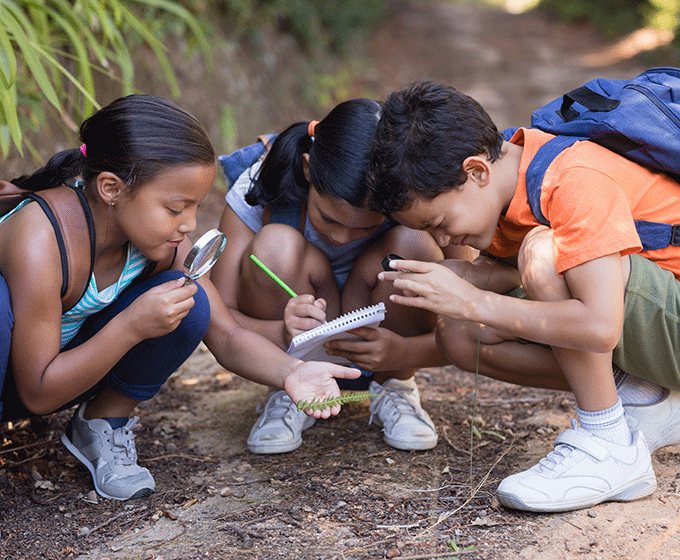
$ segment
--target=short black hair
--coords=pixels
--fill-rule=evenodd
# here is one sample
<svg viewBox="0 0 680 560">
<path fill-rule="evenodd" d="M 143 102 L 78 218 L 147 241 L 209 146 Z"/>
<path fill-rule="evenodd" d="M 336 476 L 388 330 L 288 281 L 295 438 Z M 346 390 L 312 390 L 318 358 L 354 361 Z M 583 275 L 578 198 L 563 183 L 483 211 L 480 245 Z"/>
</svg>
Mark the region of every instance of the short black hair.
<svg viewBox="0 0 680 560">
<path fill-rule="evenodd" d="M 498 159 L 504 138 L 490 117 L 477 101 L 449 86 L 427 81 L 413 83 L 409 88 L 391 94 L 385 103 L 375 136 L 368 169 L 368 182 L 370 190 L 369 208 L 388 216 L 395 212 L 409 207 L 417 195 L 431 199 L 464 183 L 467 176 L 462 166 L 467 157 L 484 154 L 491 162 Z"/>
</svg>

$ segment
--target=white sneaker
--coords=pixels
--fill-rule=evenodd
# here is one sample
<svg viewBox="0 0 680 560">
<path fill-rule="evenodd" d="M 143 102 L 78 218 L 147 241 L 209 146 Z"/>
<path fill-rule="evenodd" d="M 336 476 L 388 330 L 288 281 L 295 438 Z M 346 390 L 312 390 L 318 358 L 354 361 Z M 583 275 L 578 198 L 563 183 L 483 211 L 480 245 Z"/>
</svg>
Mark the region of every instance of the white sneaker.
<svg viewBox="0 0 680 560">
<path fill-rule="evenodd" d="M 566 511 L 589 507 L 605 501 L 630 501 L 650 495 L 656 488 L 656 478 L 652 468 L 651 459 L 643 434 L 638 431 L 633 433 L 633 443 L 629 446 L 620 446 L 600 438 L 577 426 L 576 421 L 572 420 L 572 428 L 561 433 L 554 444 L 555 450 L 551 452 L 536 465 L 525 471 L 508 477 L 501 482 L 497 490 L 498 501 L 506 507 L 528 511 L 545 512 Z"/>
<path fill-rule="evenodd" d="M 124 427 L 113 429 L 105 419 L 86 420 L 83 415 L 87 403 L 83 403 L 78 408 L 61 440 L 70 452 L 87 467 L 93 478 L 96 491 L 103 497 L 120 500 L 150 496 L 155 491 L 155 482 L 148 469 L 138 466 L 133 430 L 139 420 L 136 416 L 130 419 Z"/>
<path fill-rule="evenodd" d="M 435 426 L 426 411 L 421 408 L 419 393 L 414 377 L 407 380 L 401 380 L 394 378 L 390 378 L 381 385 L 372 380 L 369 386 L 369 392 L 385 395 L 381 397 L 371 397 L 371 404 L 369 408 L 371 414 L 369 425 L 374 421 L 379 426 L 383 426 L 383 439 L 390 446 L 403 450 L 427 450 L 436 446 L 438 438 Z"/>
<path fill-rule="evenodd" d="M 625 418 L 631 431 L 639 430 L 644 434 L 650 453 L 667 446 L 680 444 L 680 391 L 673 391 L 665 389 L 663 397 L 657 402 L 650 405 L 624 405 Z"/>
<path fill-rule="evenodd" d="M 316 418 L 307 415 L 302 411 L 297 411 L 297 407 L 284 390 L 275 391 L 271 390 L 266 402 L 258 407 L 258 412 L 263 412 L 251 430 L 247 443 L 249 450 L 256 454 L 268 454 L 283 453 L 295 450 L 302 444 L 301 432 L 314 425 Z"/>
</svg>

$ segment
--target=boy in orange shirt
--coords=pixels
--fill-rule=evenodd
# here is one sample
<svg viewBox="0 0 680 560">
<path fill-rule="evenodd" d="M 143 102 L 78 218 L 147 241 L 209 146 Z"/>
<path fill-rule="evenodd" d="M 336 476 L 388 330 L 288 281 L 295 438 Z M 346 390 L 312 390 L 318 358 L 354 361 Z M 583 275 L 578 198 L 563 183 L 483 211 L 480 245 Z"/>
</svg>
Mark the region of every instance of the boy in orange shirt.
<svg viewBox="0 0 680 560">
<path fill-rule="evenodd" d="M 525 181 L 527 167 L 537 151 L 552 135 L 533 129 L 520 129 L 507 142 L 479 103 L 449 87 L 423 81 L 390 96 L 383 108 L 369 170 L 372 208 L 411 228 L 429 231 L 441 246 L 452 244 L 466 245 L 484 251 L 474 263 L 444 260 L 441 264 L 392 260 L 393 272 L 382 272 L 379 277 L 405 292 L 391 297 L 392 301 L 438 313 L 437 338 L 442 351 L 452 363 L 470 372 L 476 369 L 479 340 L 479 373 L 518 384 L 574 391 L 578 419 L 556 439 L 554 451 L 532 468 L 502 480 L 497 492 L 501 504 L 528 511 L 564 511 L 588 507 L 607 500 L 627 501 L 650 495 L 657 486 L 649 454 L 662 446 L 680 443 L 680 308 L 680 246 L 644 252 L 633 220 L 680 224 L 680 186 L 665 175 L 634 163 L 591 142 L 579 142 L 560 153 L 547 169 L 541 189 L 541 209 L 551 227 L 540 225 L 528 206 Z M 527 299 L 502 295 L 522 285 Z"/>
</svg>

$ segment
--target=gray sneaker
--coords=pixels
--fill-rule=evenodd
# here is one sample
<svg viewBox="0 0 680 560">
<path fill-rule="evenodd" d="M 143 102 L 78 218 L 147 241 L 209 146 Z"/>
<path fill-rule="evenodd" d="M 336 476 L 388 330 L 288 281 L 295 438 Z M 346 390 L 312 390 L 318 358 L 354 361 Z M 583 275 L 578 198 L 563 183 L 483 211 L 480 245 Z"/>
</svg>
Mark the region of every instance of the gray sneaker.
<svg viewBox="0 0 680 560">
<path fill-rule="evenodd" d="M 86 420 L 83 415 L 87 403 L 83 403 L 78 408 L 61 440 L 67 448 L 91 473 L 96 491 L 105 498 L 124 500 L 149 496 L 155 491 L 155 482 L 148 469 L 138 466 L 133 430 L 140 418 L 134 416 L 122 428 L 112 429 L 109 423 L 103 419 Z"/>
<path fill-rule="evenodd" d="M 371 397 L 371 404 L 369 408 L 371 414 L 369 425 L 373 422 L 383 427 L 383 439 L 390 446 L 403 450 L 427 450 L 436 446 L 438 438 L 435 426 L 426 411 L 421 408 L 419 393 L 414 377 L 407 380 L 401 380 L 392 377 L 381 385 L 373 381 L 369 385 L 369 392 L 385 395 L 381 397 Z"/>
<path fill-rule="evenodd" d="M 289 452 L 298 448 L 302 443 L 301 432 L 314 425 L 316 419 L 301 411 L 297 411 L 297 407 L 284 390 L 275 391 L 271 390 L 266 401 L 258 407 L 258 412 L 263 412 L 252 428 L 247 441 L 248 448 L 254 454 L 272 454 Z"/>
</svg>

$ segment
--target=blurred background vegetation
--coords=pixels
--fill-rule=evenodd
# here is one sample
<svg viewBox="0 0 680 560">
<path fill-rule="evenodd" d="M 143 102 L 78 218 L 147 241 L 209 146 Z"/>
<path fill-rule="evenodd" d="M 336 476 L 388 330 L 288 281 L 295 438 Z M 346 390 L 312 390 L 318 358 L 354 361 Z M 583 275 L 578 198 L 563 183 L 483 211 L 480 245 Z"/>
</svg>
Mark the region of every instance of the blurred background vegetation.
<svg viewBox="0 0 680 560">
<path fill-rule="evenodd" d="M 140 91 L 169 96 L 190 109 L 206 104 L 207 99 L 183 99 L 180 84 L 198 80 L 206 86 L 201 93 L 219 108 L 197 116 L 208 126 L 219 151 L 227 152 L 252 139 L 243 137 L 244 123 L 261 132 L 290 119 L 291 108 L 317 114 L 349 95 L 371 95 L 370 91 L 357 90 L 352 78 L 365 61 L 353 45 L 407 0 L 0 0 L 0 153 L 3 160 L 29 161 L 33 167 L 63 143 L 74 142 L 78 124 L 98 107 L 123 94 Z M 677 66 L 680 0 L 475 0 L 513 11 L 543 10 L 567 22 L 594 25 L 604 35 L 612 39 L 645 27 L 668 30 L 677 38 L 655 59 Z M 286 83 L 280 68 L 282 64 L 295 65 L 295 84 Z M 272 97 L 269 102 L 253 98 L 258 87 Z M 42 150 L 39 144 L 48 137 L 54 144 Z M 282 101 L 292 91 L 296 92 L 294 100 Z"/>
</svg>

